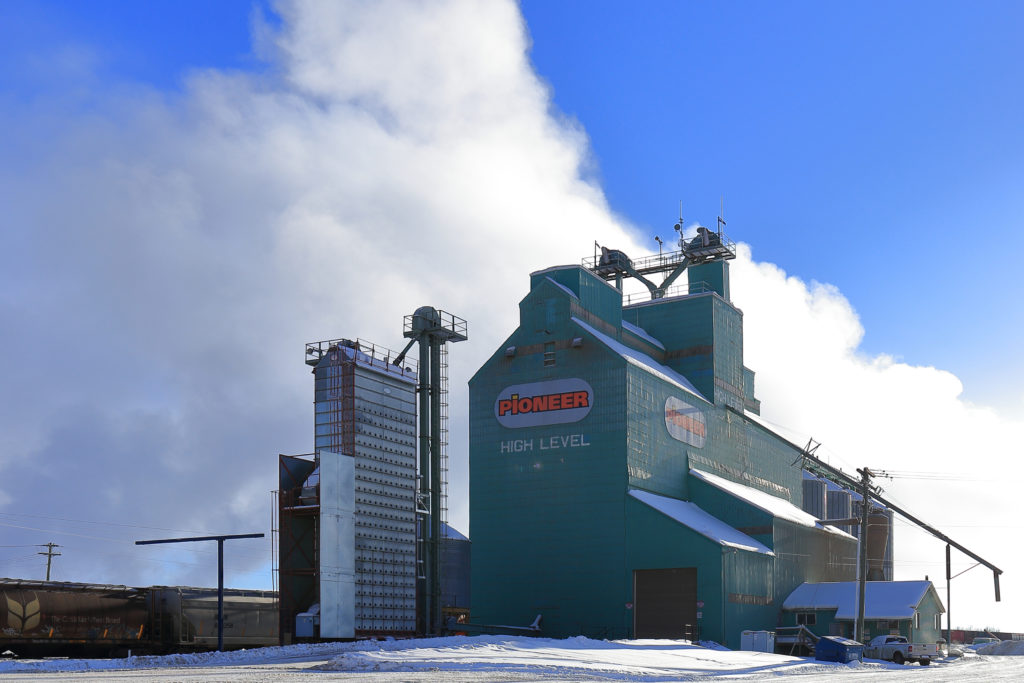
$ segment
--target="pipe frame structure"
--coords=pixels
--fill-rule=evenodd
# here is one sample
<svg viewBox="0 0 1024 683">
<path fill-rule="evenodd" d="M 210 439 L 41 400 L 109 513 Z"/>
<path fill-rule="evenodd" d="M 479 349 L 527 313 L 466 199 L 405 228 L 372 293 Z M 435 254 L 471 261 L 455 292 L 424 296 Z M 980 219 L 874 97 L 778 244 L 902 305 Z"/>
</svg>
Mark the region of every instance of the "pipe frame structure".
<svg viewBox="0 0 1024 683">
<path fill-rule="evenodd" d="M 265 537 L 263 533 L 255 534 L 248 534 L 226 535 L 165 539 L 136 541 L 135 545 L 143 545 L 211 541 L 216 541 L 218 545 L 218 642 L 217 651 L 223 651 L 223 597 L 224 593 L 223 578 L 223 555 L 224 541 L 229 540 Z"/>
</svg>

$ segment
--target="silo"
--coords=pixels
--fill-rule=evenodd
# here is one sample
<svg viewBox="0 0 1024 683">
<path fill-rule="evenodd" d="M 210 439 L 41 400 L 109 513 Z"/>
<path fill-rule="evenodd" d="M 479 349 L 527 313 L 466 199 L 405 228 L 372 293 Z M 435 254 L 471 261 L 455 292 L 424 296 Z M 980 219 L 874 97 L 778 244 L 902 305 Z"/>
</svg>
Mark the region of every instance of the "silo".
<svg viewBox="0 0 1024 683">
<path fill-rule="evenodd" d="M 826 481 L 815 478 L 807 478 L 806 475 L 803 481 L 803 510 L 820 520 L 826 518 Z"/>
<path fill-rule="evenodd" d="M 853 510 L 851 494 L 848 490 L 839 489 L 827 491 L 827 519 L 847 519 L 853 517 Z M 836 527 L 848 533 L 853 533 L 853 527 L 849 525 L 839 525 Z"/>
<path fill-rule="evenodd" d="M 471 604 L 470 580 L 471 560 L 471 544 L 469 539 L 448 524 L 444 524 L 442 528 L 441 557 L 442 570 L 441 577 L 442 590 L 441 603 L 445 618 L 446 627 L 452 629 L 451 623 L 459 623 L 460 618 L 468 622 Z"/>
<path fill-rule="evenodd" d="M 887 510 L 880 508 L 872 507 L 869 512 L 868 525 L 866 536 L 868 569 L 867 580 L 872 581 L 885 581 L 885 574 L 884 567 L 889 538 L 891 531 L 891 513 L 887 514 Z"/>
</svg>

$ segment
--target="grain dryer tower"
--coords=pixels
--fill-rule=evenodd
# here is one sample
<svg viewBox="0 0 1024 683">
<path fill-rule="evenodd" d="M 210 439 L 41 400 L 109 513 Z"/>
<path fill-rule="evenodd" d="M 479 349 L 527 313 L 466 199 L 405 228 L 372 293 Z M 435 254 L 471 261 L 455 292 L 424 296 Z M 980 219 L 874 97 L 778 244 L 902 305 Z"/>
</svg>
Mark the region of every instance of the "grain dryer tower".
<svg viewBox="0 0 1024 683">
<path fill-rule="evenodd" d="M 430 307 L 422 307 L 405 319 L 405 335 L 410 341 L 400 354 L 362 340 L 337 339 L 306 344 L 306 361 L 315 375 L 315 453 L 307 456 L 280 456 L 278 508 L 281 642 L 440 633 L 443 627 L 441 612 L 444 593 L 465 600 L 468 590 L 442 590 L 442 550 L 453 544 L 445 524 L 446 500 L 447 342 L 466 340 L 466 320 Z M 416 341 L 420 346 L 420 363 L 406 359 L 406 354 Z"/>
<path fill-rule="evenodd" d="M 394 353 L 366 341 L 341 339 L 306 344 L 306 363 L 312 367 L 315 379 L 315 453 L 310 456 L 281 456 L 279 470 L 279 556 L 281 641 L 286 644 L 297 639 L 339 639 L 377 635 L 412 635 L 416 628 L 416 363 L 393 364 Z"/>
</svg>

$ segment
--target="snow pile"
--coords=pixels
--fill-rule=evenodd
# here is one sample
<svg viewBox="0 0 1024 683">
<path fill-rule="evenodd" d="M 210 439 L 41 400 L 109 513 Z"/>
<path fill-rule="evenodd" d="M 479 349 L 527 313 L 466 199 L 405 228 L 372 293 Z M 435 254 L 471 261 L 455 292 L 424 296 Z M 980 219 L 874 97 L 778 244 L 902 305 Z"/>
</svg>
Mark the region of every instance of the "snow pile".
<svg viewBox="0 0 1024 683">
<path fill-rule="evenodd" d="M 999 655 L 1024 656 L 1024 641 L 1007 640 L 999 642 L 993 643 L 977 648 L 976 653 L 986 655 Z"/>
<path fill-rule="evenodd" d="M 733 675 L 774 675 L 798 671 L 803 674 L 824 673 L 847 665 L 827 664 L 803 658 L 763 653 L 704 648 L 686 641 L 660 640 L 600 641 L 580 636 L 564 640 L 499 636 L 450 637 L 439 647 L 429 641 L 399 641 L 398 646 L 347 652 L 316 668 L 321 671 L 348 672 L 383 671 L 444 671 L 510 673 L 514 672 L 533 676 L 588 677 L 600 674 L 601 679 L 635 680 L 679 677 Z"/>
<path fill-rule="evenodd" d="M 286 661 L 317 661 L 335 656 L 343 650 L 364 643 L 318 643 L 271 647 L 223 652 L 209 652 L 155 656 L 138 656 L 114 659 L 84 659 L 6 660 L 0 661 L 0 676 L 11 673 L 29 673 L 36 672 L 124 670 L 181 667 L 198 667 L 244 665 Z"/>
<path fill-rule="evenodd" d="M 764 653 L 728 650 L 714 643 L 696 644 L 683 640 L 639 640 L 601 641 L 580 637 L 561 639 L 485 636 L 306 644 L 219 653 L 184 654 L 105 660 L 29 660 L 0 662 L 0 680 L 16 673 L 36 673 L 64 678 L 64 672 L 87 671 L 95 672 L 175 669 L 175 679 L 189 683 L 211 680 L 250 681 L 262 671 L 271 680 L 284 664 L 292 681 L 316 681 L 326 672 L 365 674 L 373 672 L 406 672 L 481 682 L 499 679 L 636 681 L 697 680 L 726 678 L 762 678 L 793 675 L 839 681 L 861 680 L 863 675 L 885 670 L 906 671 L 906 667 L 887 662 L 869 661 L 845 664 L 818 662 L 812 659 Z M 958 680 L 1024 680 L 1024 659 L 975 657 L 968 668 L 958 668 Z M 961 667 L 963 659 L 930 668 Z M 1021 643 L 1002 643 L 997 645 L 1019 647 Z"/>
</svg>

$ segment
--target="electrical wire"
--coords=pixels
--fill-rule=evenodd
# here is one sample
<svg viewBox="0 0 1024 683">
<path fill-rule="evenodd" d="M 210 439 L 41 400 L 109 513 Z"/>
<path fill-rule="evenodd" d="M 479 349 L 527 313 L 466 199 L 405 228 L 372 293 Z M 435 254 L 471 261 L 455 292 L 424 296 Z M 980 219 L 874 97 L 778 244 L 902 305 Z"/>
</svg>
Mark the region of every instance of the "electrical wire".
<svg viewBox="0 0 1024 683">
<path fill-rule="evenodd" d="M 788 440 L 795 445 L 805 437 L 809 439 L 813 437 L 787 425 L 783 425 L 758 415 L 757 420 L 771 426 L 781 433 L 789 433 L 790 437 Z M 831 464 L 834 459 L 852 471 L 856 471 L 856 467 L 851 463 L 847 461 L 840 455 L 827 446 L 820 442 L 816 442 L 818 448 L 826 452 L 828 456 L 825 460 Z"/>
<path fill-rule="evenodd" d="M 17 525 L 4 522 L 0 522 L 0 527 L 5 527 L 40 532 L 50 534 L 64 535 L 91 540 L 98 540 L 119 543 L 134 544 L 133 540 L 96 536 L 77 533 L 68 531 L 49 529 L 43 529 L 21 525 Z M 217 550 L 198 548 L 187 548 L 179 548 L 181 551 L 206 555 L 216 554 Z M 232 550 L 232 555 L 236 557 L 246 557 L 252 559 L 265 557 L 262 553 L 258 554 L 250 552 Z"/>
<path fill-rule="evenodd" d="M 206 533 L 206 531 L 179 529 L 150 526 L 137 525 L 117 522 L 106 522 L 82 519 L 74 519 L 41 515 L 29 513 L 16 513 L 0 512 L 0 517 L 27 517 L 55 521 L 59 521 L 121 527 L 144 529 L 182 533 Z"/>
</svg>

